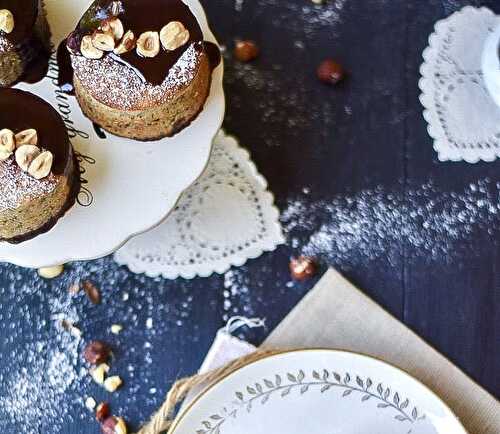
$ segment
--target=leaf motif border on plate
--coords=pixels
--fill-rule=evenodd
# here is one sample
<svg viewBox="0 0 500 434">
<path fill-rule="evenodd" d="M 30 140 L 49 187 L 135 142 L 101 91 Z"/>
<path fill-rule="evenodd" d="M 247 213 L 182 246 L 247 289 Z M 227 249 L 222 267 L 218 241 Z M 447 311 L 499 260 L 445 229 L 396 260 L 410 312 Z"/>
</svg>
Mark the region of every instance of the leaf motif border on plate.
<svg viewBox="0 0 500 434">
<path fill-rule="evenodd" d="M 255 405 L 264 405 L 274 396 L 283 399 L 293 393 L 303 395 L 315 389 L 324 395 L 327 391 L 340 390 L 342 398 L 358 395 L 363 403 L 373 401 L 378 409 L 391 410 L 391 416 L 398 421 L 413 424 L 420 420 L 425 419 L 425 415 L 415 406 L 411 405 L 411 400 L 384 383 L 374 381 L 370 378 L 363 378 L 358 375 L 352 375 L 347 372 L 342 375 L 337 372 L 325 369 L 321 370 L 313 370 L 309 376 L 301 369 L 295 373 L 288 372 L 284 375 L 275 374 L 273 378 L 265 378 L 255 384 L 247 385 L 244 391 L 235 391 L 232 410 L 224 407 L 219 414 L 213 414 L 201 422 L 201 426 L 195 434 L 221 434 L 221 429 L 228 419 L 237 417 L 241 410 L 250 413 Z"/>
</svg>

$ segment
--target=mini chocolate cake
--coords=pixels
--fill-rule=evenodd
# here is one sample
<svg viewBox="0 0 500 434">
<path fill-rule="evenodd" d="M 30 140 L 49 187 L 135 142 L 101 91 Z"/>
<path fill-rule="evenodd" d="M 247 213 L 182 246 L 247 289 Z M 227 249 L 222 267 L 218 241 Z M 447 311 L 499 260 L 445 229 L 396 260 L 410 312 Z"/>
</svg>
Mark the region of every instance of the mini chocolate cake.
<svg viewBox="0 0 500 434">
<path fill-rule="evenodd" d="M 42 0 L 0 0 L 0 87 L 8 87 L 19 81 L 25 81 L 31 83 L 39 81 L 46 76 L 51 49 L 50 44 L 50 32 L 43 7 Z"/>
<path fill-rule="evenodd" d="M 33 94 L 15 89 L 0 89 L 0 240 L 15 243 L 29 239 L 50 229 L 57 221 L 74 203 L 79 187 L 79 173 L 76 161 L 64 122 L 52 106 Z"/>
<path fill-rule="evenodd" d="M 152 140 L 173 135 L 189 124 L 202 109 L 209 93 L 212 71 L 220 62 L 220 53 L 215 45 L 204 41 L 201 28 L 188 6 L 182 0 L 98 0 L 93 3 L 67 41 L 67 47 L 71 55 L 74 91 L 81 107 L 86 116 L 106 130 L 117 135 L 140 140 Z M 61 72 L 60 85 L 71 79 L 66 70 L 70 62 L 64 60 L 64 54 L 60 49 L 58 58 Z"/>
</svg>

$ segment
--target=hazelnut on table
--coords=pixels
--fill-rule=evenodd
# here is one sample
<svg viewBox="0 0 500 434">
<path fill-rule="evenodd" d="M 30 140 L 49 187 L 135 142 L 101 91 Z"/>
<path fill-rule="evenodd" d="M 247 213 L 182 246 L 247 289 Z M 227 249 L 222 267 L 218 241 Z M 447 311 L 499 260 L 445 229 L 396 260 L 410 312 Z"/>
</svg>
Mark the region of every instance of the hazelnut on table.
<svg viewBox="0 0 500 434">
<path fill-rule="evenodd" d="M 244 62 L 249 62 L 253 60 L 258 57 L 260 51 L 256 43 L 250 40 L 245 40 L 241 41 L 237 41 L 235 45 L 234 54 L 237 60 Z"/>
<path fill-rule="evenodd" d="M 327 59 L 322 62 L 319 66 L 317 70 L 317 74 L 319 79 L 324 83 L 328 84 L 333 85 L 337 84 L 344 79 L 346 74 L 344 68 L 338 63 L 331 59 Z"/>
<path fill-rule="evenodd" d="M 106 344 L 100 341 L 92 341 L 85 347 L 83 355 L 85 360 L 89 363 L 93 365 L 98 365 L 104 363 L 108 361 L 111 355 L 111 351 L 110 347 Z"/>
</svg>

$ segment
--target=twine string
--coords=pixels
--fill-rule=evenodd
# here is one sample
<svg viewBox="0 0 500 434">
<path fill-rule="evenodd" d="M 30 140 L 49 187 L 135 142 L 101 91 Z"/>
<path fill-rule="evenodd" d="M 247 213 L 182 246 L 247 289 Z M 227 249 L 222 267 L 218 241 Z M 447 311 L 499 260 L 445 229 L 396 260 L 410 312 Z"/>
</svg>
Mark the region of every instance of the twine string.
<svg viewBox="0 0 500 434">
<path fill-rule="evenodd" d="M 176 408 L 193 388 L 202 385 L 206 388 L 246 365 L 269 356 L 282 353 L 284 351 L 269 349 L 262 349 L 241 358 L 235 360 L 222 367 L 203 374 L 194 375 L 194 376 L 181 379 L 175 382 L 168 393 L 165 401 L 160 408 L 152 417 L 150 421 L 139 430 L 137 434 L 160 434 L 166 432 L 171 426 L 174 421 Z"/>
</svg>

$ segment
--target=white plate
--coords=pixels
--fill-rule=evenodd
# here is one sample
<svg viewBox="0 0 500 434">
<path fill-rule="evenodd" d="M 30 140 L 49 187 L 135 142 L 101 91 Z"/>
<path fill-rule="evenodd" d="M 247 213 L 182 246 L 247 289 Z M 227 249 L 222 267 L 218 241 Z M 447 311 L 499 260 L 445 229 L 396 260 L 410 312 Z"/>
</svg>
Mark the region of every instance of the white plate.
<svg viewBox="0 0 500 434">
<path fill-rule="evenodd" d="M 213 138 L 221 125 L 225 109 L 225 102 L 222 84 L 223 70 L 222 64 L 214 71 L 211 92 L 204 109 L 192 124 L 175 136 L 155 142 L 144 143 L 116 137 L 106 132 L 107 140 L 99 139 L 90 121 L 83 116 L 75 98 L 55 93 L 58 89 L 51 77 L 57 76 L 56 66 L 53 61 L 48 76 L 41 82 L 34 85 L 21 84 L 16 87 L 33 92 L 50 102 L 64 115 L 74 148 L 83 156 L 81 163 L 84 182 L 76 205 L 61 219 L 51 231 L 18 245 L 0 243 L 0 261 L 10 262 L 21 266 L 37 268 L 77 260 L 95 259 L 112 253 L 130 238 L 159 224 L 173 208 L 182 192 L 198 178 L 208 162 Z M 79 0 L 45 0 L 55 46 L 73 29 L 90 3 Z M 184 0 L 201 24 L 206 40 L 217 42 L 209 28 L 205 14 L 198 0 Z"/>
<path fill-rule="evenodd" d="M 169 434 L 367 434 L 465 434 L 465 430 L 458 420 L 442 401 L 431 391 L 404 372 L 383 362 L 362 355 L 340 351 L 318 349 L 295 351 L 269 357 L 245 366 L 208 389 L 191 403 L 172 426 Z"/>
</svg>

